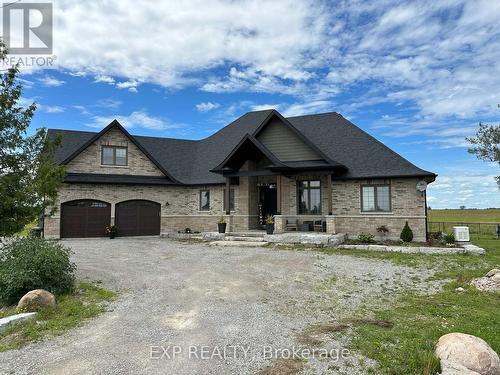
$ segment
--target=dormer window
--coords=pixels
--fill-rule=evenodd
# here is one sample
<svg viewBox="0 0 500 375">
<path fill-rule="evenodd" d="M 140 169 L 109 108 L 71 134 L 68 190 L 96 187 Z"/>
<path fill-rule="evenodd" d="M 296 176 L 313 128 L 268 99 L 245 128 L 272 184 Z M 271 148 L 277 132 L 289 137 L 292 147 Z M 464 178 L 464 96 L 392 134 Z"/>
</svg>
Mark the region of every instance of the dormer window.
<svg viewBox="0 0 500 375">
<path fill-rule="evenodd" d="M 101 165 L 127 166 L 128 162 L 128 158 L 127 147 L 117 146 L 102 146 L 101 161 Z"/>
</svg>

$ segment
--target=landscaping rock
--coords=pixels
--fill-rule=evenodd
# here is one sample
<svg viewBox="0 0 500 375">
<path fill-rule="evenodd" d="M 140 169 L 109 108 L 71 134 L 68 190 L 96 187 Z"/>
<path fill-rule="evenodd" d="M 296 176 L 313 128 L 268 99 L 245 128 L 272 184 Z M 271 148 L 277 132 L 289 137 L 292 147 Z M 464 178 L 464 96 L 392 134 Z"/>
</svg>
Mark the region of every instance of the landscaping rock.
<svg viewBox="0 0 500 375">
<path fill-rule="evenodd" d="M 17 306 L 18 309 L 25 311 L 37 311 L 41 308 L 51 306 L 55 306 L 56 303 L 55 296 L 51 293 L 43 289 L 37 289 L 29 292 L 24 295 L 20 300 Z"/>
<path fill-rule="evenodd" d="M 496 275 L 499 275 L 500 273 L 500 269 L 496 269 L 496 268 L 491 270 L 484 276 L 487 277 L 492 277 Z"/>
<path fill-rule="evenodd" d="M 465 244 L 461 246 L 464 248 L 466 253 L 473 255 L 485 255 L 486 251 L 482 248 L 475 245 L 469 244 Z"/>
<path fill-rule="evenodd" d="M 30 312 L 28 313 L 23 313 L 17 314 L 3 318 L 0 319 L 0 332 L 4 331 L 6 329 L 11 325 L 14 323 L 29 319 L 35 316 L 37 312 Z"/>
<path fill-rule="evenodd" d="M 494 292 L 500 292 L 500 270 L 496 269 L 493 269 L 487 273 L 484 277 L 473 279 L 471 282 L 471 284 L 480 290 Z"/>
<path fill-rule="evenodd" d="M 497 354 L 485 341 L 478 337 L 461 333 L 450 333 L 440 337 L 436 347 L 436 355 L 441 360 L 442 374 L 467 374 L 496 375 L 500 375 L 500 360 Z"/>
</svg>

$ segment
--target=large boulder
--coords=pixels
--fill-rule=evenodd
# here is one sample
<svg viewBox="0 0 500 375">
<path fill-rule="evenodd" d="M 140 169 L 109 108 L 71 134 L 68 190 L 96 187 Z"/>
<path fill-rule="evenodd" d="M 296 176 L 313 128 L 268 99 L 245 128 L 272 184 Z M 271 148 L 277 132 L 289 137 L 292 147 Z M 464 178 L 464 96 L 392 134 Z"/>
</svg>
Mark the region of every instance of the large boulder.
<svg viewBox="0 0 500 375">
<path fill-rule="evenodd" d="M 453 374 L 456 369 L 464 369 L 463 373 L 467 373 L 465 369 L 471 373 L 476 373 L 482 375 L 500 375 L 500 360 L 497 354 L 485 341 L 478 337 L 461 333 L 450 333 L 440 337 L 436 347 L 436 355 L 441 360 L 442 374 Z"/>
<path fill-rule="evenodd" d="M 56 303 L 55 296 L 51 293 L 43 289 L 37 289 L 29 292 L 24 295 L 20 300 L 17 306 L 18 309 L 28 312 L 29 311 L 37 311 L 42 308 L 51 306 L 55 306 Z"/>
</svg>

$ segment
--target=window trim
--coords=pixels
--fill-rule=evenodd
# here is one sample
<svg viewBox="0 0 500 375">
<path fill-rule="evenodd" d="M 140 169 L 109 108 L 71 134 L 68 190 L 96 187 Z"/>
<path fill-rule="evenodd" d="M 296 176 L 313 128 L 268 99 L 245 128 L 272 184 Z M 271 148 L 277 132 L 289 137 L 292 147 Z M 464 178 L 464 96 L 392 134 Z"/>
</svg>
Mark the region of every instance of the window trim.
<svg viewBox="0 0 500 375">
<path fill-rule="evenodd" d="M 321 179 L 310 179 L 306 180 L 297 180 L 297 215 L 312 215 L 310 216 L 318 215 L 322 215 L 322 183 Z M 310 207 L 311 202 L 311 198 L 310 191 L 313 190 L 319 190 L 319 212 L 315 213 L 310 212 L 304 213 L 300 212 L 301 205 L 300 204 L 300 193 L 301 189 L 307 190 L 307 199 Z M 314 181 L 320 182 L 318 187 L 310 187 L 310 183 Z M 302 188 L 300 185 L 305 182 L 307 182 L 308 187 Z"/>
<path fill-rule="evenodd" d="M 211 209 L 210 194 L 210 190 L 208 189 L 201 189 L 203 190 L 199 190 L 199 211 L 206 212 L 210 211 Z M 202 207 L 202 193 L 205 193 L 203 192 L 208 192 L 208 208 L 206 208 L 206 209 Z"/>
<path fill-rule="evenodd" d="M 125 146 L 101 145 L 101 165 L 104 166 L 128 167 L 128 148 L 129 147 Z M 125 151 L 125 164 L 116 164 L 116 150 L 118 149 L 124 149 Z M 104 163 L 104 150 L 105 148 L 109 148 L 113 150 L 113 154 L 112 152 L 113 157 L 113 161 L 111 164 L 107 163 Z"/>
<path fill-rule="evenodd" d="M 392 189 L 390 183 L 381 183 L 377 184 L 360 184 L 360 202 L 361 204 L 360 209 L 361 213 L 392 213 Z M 389 210 L 378 210 L 377 193 L 377 187 L 388 187 L 389 199 Z M 375 206 L 374 210 L 364 210 L 363 193 L 363 187 L 374 187 L 374 206 Z"/>
</svg>

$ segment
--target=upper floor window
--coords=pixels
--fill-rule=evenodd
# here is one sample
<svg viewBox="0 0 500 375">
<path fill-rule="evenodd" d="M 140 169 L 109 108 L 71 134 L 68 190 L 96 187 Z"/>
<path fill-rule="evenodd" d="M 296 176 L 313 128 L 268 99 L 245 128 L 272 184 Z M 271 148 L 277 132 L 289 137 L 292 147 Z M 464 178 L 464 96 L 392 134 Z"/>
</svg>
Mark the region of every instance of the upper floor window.
<svg viewBox="0 0 500 375">
<path fill-rule="evenodd" d="M 116 146 L 102 146 L 101 163 L 103 165 L 107 165 L 126 166 L 128 163 L 128 153 L 126 147 Z"/>
<path fill-rule="evenodd" d="M 313 180 L 309 181 L 298 181 L 298 214 L 321 214 L 321 182 L 318 180 Z"/>
<path fill-rule="evenodd" d="M 210 191 L 208 190 L 201 190 L 200 193 L 200 211 L 209 211 L 210 209 Z"/>
<path fill-rule="evenodd" d="M 371 186 L 361 186 L 361 206 L 363 212 L 390 212 L 391 210 L 390 185 L 373 185 Z"/>
</svg>

